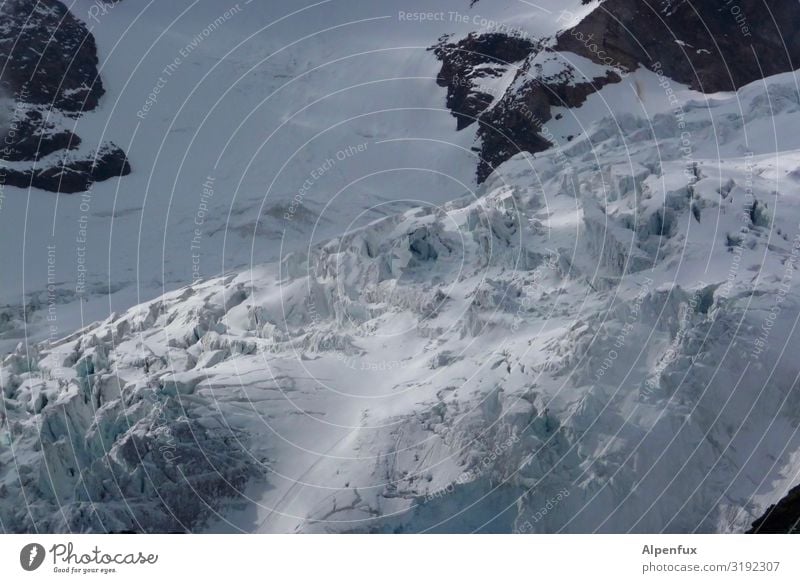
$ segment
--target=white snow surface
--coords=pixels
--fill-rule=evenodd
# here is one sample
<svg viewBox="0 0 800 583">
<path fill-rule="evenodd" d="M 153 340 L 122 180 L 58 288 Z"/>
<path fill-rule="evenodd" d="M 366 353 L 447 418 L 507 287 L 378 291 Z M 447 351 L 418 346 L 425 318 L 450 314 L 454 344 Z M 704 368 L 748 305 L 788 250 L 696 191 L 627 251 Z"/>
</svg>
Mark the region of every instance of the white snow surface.
<svg viewBox="0 0 800 583">
<path fill-rule="evenodd" d="M 100 72 L 107 91 L 98 108 L 75 120 L 51 113 L 51 121 L 80 135 L 84 141 L 74 155 L 87 154 L 109 140 L 126 150 L 134 172 L 128 177 L 97 183 L 86 197 L 7 188 L 0 216 L 1 269 L 19 275 L 0 280 L 0 306 L 8 304 L 0 329 L 0 350 L 11 350 L 19 343 L 63 336 L 85 324 L 197 280 L 280 257 L 284 252 L 337 235 L 345 229 L 422 204 L 440 204 L 466 193 L 474 184 L 473 132 L 455 133 L 456 121 L 445 107 L 445 90 L 435 83 L 440 64 L 429 49 L 443 33 L 461 37 L 470 32 L 504 32 L 543 37 L 558 31 L 561 9 L 581 2 L 480 2 L 470 9 L 468 0 L 425 1 L 349 0 L 220 2 L 216 0 L 124 0 L 100 12 L 96 0 L 69 0 L 66 4 L 90 28 L 99 46 Z M 48 284 L 54 285 L 56 319 L 47 323 Z M 55 247 L 55 276 L 48 281 L 48 246 Z M 79 272 L 78 247 L 85 247 L 85 272 Z M 434 13 L 437 20 L 414 20 L 419 13 Z"/>
<path fill-rule="evenodd" d="M 126 36 L 99 26 L 94 32 L 109 59 L 103 71 L 113 94 L 81 123 L 102 125 L 130 155 L 135 173 L 121 181 L 98 184 L 92 196 L 93 277 L 129 282 L 119 293 L 123 304 L 167 286 L 176 290 L 104 318 L 56 342 L 25 343 L 2 360 L 0 428 L 0 527 L 7 531 L 197 530 L 239 532 L 740 532 L 799 480 L 797 368 L 792 350 L 800 308 L 796 274 L 800 242 L 800 104 L 795 74 L 778 75 L 725 95 L 704 96 L 667 82 L 680 99 L 675 111 L 655 74 L 639 70 L 548 125 L 559 145 L 544 154 L 515 156 L 478 189 L 471 184 L 474 161 L 467 151 L 429 141 L 443 138 L 468 149 L 473 136 L 457 135 L 434 79 L 437 65 L 423 49 L 388 51 L 392 56 L 348 58 L 346 66 L 309 72 L 324 61 L 401 42 L 424 47 L 447 26 L 369 22 L 301 42 L 234 82 L 262 58 L 320 25 L 302 17 L 225 56 L 247 30 L 294 9 L 274 2 L 244 4 L 237 30 L 220 28 L 182 67 L 129 144 L 117 138 L 136 129 L 135 108 L 147 93 L 127 85 L 131 54 L 164 31 L 164 15 L 149 20 L 139 3 L 125 0 L 106 17 L 120 26 L 143 14 Z M 19 244 L 20 234 L 4 227 L 14 215 L 48 230 L 55 215 L 67 272 L 81 196 L 54 199 L 35 192 L 5 201 L 3 243 Z M 203 231 L 202 274 L 225 273 L 193 283 L 189 243 L 202 184 L 209 173 L 218 178 Z M 364 141 L 367 149 L 331 166 L 288 226 L 282 216 L 299 184 L 333 152 Z M 184 17 L 192 20 L 158 39 L 176 51 L 220 9 L 201 2 Z M 389 13 L 383 2 L 328 4 L 331 25 Z M 147 71 L 131 75 L 140 89 L 152 82 L 169 47 L 146 54 Z M 530 3 L 498 2 L 499 12 L 534 26 Z M 44 251 L 27 249 L 15 259 L 34 267 Z M 378 82 L 368 89 L 346 87 L 398 76 L 426 79 Z M 260 108 L 255 105 L 286 81 L 295 81 Z M 99 312 L 112 310 L 116 299 L 98 295 Z M 213 71 L 179 113 L 180 104 L 209 70 Z M 387 108 L 426 107 L 431 115 L 415 110 L 373 114 Z M 338 129 L 302 144 L 335 124 L 361 114 Z M 207 119 L 209 102 L 231 90 Z M 41 229 L 21 240 L 45 244 Z M 192 474 L 195 457 L 211 467 Z"/>
</svg>

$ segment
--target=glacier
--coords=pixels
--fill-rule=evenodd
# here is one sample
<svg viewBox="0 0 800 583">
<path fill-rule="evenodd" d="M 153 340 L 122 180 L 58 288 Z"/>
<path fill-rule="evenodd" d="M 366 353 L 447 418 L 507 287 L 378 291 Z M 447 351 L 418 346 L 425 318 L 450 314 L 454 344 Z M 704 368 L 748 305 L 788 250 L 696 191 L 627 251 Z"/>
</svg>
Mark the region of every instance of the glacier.
<svg viewBox="0 0 800 583">
<path fill-rule="evenodd" d="M 797 137 L 789 130 L 800 115 L 793 73 L 748 85 L 736 94 L 684 106 L 695 154 L 688 166 L 683 151 L 685 136 L 672 115 L 606 117 L 558 151 L 519 155 L 503 165 L 471 195 L 394 214 L 273 262 L 189 285 L 82 329 L 57 343 L 19 349 L 3 359 L 4 427 L 14 438 L 3 454 L 1 518 L 5 530 L 208 530 L 259 532 L 725 532 L 742 530 L 793 484 L 798 476 L 797 374 L 791 349 L 798 317 L 798 294 L 793 284 L 800 245 Z M 769 120 L 778 120 L 769 139 L 763 132 Z"/>
<path fill-rule="evenodd" d="M 229 19 L 207 43 L 192 36 L 220 15 L 213 3 L 165 7 L 178 24 L 165 33 L 157 16 L 123 0 L 95 28 L 108 97 L 79 121 L 82 135 L 121 144 L 132 161 L 132 175 L 95 184 L 91 193 L 91 294 L 75 295 L 70 273 L 50 293 L 44 268 L 3 284 L 4 357 L 0 358 L 0 528 L 5 532 L 572 532 L 742 532 L 800 481 L 798 368 L 792 357 L 800 306 L 795 280 L 800 244 L 800 94 L 794 72 L 768 76 L 730 92 L 704 94 L 643 67 L 597 90 L 575 107 L 554 107 L 544 126 L 552 148 L 513 155 L 476 184 L 475 130 L 458 132 L 431 48 L 443 26 L 362 23 L 385 15 L 394 4 L 355 2 L 343 13 L 325 4 L 332 32 L 286 51 L 278 49 L 315 30 L 304 18 L 237 49 L 242 33 L 301 9 L 289 3 L 254 3 L 259 18 Z M 84 198 L 12 197 L 7 190 L 0 221 L 23 216 L 31 231 L 3 230 L 4 272 L 29 259 L 34 240 L 39 264 L 48 243 L 71 252 Z M 532 7 L 476 4 L 471 10 L 511 20 L 542 36 L 556 33 L 552 15 L 565 7 L 583 15 L 597 4 L 541 2 L 552 14 L 546 20 Z M 164 62 L 149 53 L 133 75 L 128 56 L 145 40 L 170 55 L 195 46 L 143 119 L 136 116 Z M 524 88 L 515 82 L 515 65 L 476 80 L 490 110 Z M 544 74 L 591 81 L 609 70 L 568 52 L 564 63 L 545 62 Z M 380 58 L 366 53 L 386 44 L 387 33 L 404 48 Z M 48 338 L 47 316 L 55 301 L 61 335 Z M 230 89 L 230 102 L 208 115 L 221 87 Z M 203 268 L 195 269 L 190 250 L 198 235 Z M 365 103 L 380 103 L 379 121 L 363 111 Z M 241 125 L 229 144 L 232 111 Z M 281 134 L 280 149 L 265 138 Z M 141 131 L 141 142 L 120 140 Z"/>
</svg>

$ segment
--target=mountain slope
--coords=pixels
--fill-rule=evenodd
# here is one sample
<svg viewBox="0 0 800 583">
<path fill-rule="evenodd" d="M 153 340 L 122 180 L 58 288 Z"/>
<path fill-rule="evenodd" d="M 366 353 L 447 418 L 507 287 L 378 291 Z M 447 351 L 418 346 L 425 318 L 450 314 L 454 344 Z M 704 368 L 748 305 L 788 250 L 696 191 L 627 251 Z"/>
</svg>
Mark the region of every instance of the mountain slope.
<svg viewBox="0 0 800 583">
<path fill-rule="evenodd" d="M 201 31 L 222 16 L 210 2 L 188 12 L 179 2 L 154 15 L 134 0 L 124 0 L 93 33 L 109 55 L 157 39 L 141 79 L 126 56 L 106 73 L 107 103 L 131 116 L 84 114 L 82 135 L 126 135 L 134 173 L 93 187 L 93 226 L 113 227 L 106 238 L 93 228 L 90 281 L 99 293 L 77 298 L 86 316 L 123 308 L 67 336 L 36 343 L 25 337 L 27 320 L 6 316 L 3 324 L 27 339 L 2 359 L 0 370 L 0 525 L 5 531 L 484 532 L 742 532 L 799 482 L 797 368 L 792 355 L 800 304 L 795 282 L 800 242 L 800 91 L 792 71 L 751 81 L 745 66 L 729 93 L 705 94 L 667 60 L 659 67 L 611 64 L 558 47 L 571 32 L 603 21 L 606 8 L 630 12 L 631 3 L 490 3 L 501 19 L 476 28 L 489 3 L 451 7 L 466 20 L 399 16 L 392 2 L 321 4 L 313 21 L 287 5 L 247 5 L 223 18 L 206 37 Z M 148 110 L 139 109 L 167 54 L 180 54 L 193 46 Z M 63 209 L 65 246 L 71 251 L 80 202 Z M 689 2 L 670 2 L 664 19 L 685 27 Z M 76 299 L 67 293 L 54 309 L 60 330 L 72 330 L 64 312 Z M 236 44 L 284 15 L 287 19 L 245 49 Z M 486 138 L 492 133 L 529 140 L 510 148 Z M 28 193 L 28 206 L 45 218 L 53 209 Z M 37 317 L 50 315 L 49 296 L 43 296 Z M 163 29 L 165 15 L 184 25 Z M 314 37 L 321 21 L 333 29 Z"/>
<path fill-rule="evenodd" d="M 94 38 L 83 22 L 76 18 L 63 3 L 56 0 L 13 0 L 2 4 L 0 11 L 3 23 L 0 33 L 0 96 L 5 97 L 0 104 L 4 110 L 0 124 L 3 146 L 0 157 L 5 163 L 0 174 L 0 187 L 34 188 L 52 192 L 74 193 L 89 190 L 95 182 L 129 174 L 131 169 L 124 152 L 112 143 L 101 143 L 92 151 L 82 151 L 83 140 L 75 133 L 76 121 L 84 112 L 96 109 L 105 91 L 98 69 L 97 47 Z"/>
<path fill-rule="evenodd" d="M 567 148 L 534 158 L 521 154 L 502 166 L 474 198 L 468 197 L 441 208 L 421 208 L 378 221 L 281 261 L 175 291 L 43 349 L 28 362 L 20 353 L 4 360 L 7 422 L 30 470 L 4 463 L 7 499 L 19 496 L 17 476 L 57 475 L 58 497 L 22 477 L 23 486 L 39 504 L 14 512 L 3 505 L 4 528 L 45 530 L 64 528 L 56 502 L 71 509 L 81 491 L 113 528 L 136 529 L 129 514 L 80 475 L 96 475 L 90 464 L 112 458 L 137 433 L 136 415 L 129 430 L 119 419 L 149 391 L 170 411 L 217 433 L 212 450 L 234 466 L 217 467 L 217 479 L 241 492 L 236 506 L 215 486 L 197 491 L 201 500 L 223 515 L 204 522 L 212 531 L 741 531 L 787 489 L 797 474 L 796 370 L 789 352 L 798 315 L 798 295 L 792 285 L 799 246 L 798 153 L 757 150 L 721 162 L 699 153 L 742 144 L 744 133 L 759 134 L 764 119 L 797 119 L 793 74 L 744 87 L 737 96 L 685 107 L 698 156 L 686 171 L 680 132 L 671 114 L 601 120 Z M 37 428 L 67 413 L 67 419 L 92 418 L 88 435 L 109 435 L 103 458 L 80 439 L 68 441 L 59 432 L 41 432 L 42 457 L 26 440 L 39 435 Z M 69 529 L 96 528 L 96 523 L 73 519 Z M 158 458 L 154 444 L 138 454 L 146 461 Z M 234 462 L 260 470 L 248 480 Z M 144 431 L 141 439 L 158 441 L 156 430 Z M 743 125 L 731 116 L 740 106 L 745 113 Z M 795 135 L 776 136 L 788 149 Z"/>
<path fill-rule="evenodd" d="M 87 194 L 55 195 L 6 185 L 0 222 L 1 268 L 18 273 L 22 262 L 31 267 L 20 277 L 0 281 L 0 350 L 13 350 L 16 344 L 63 336 L 91 322 L 200 279 L 279 258 L 281 254 L 336 235 L 350 227 L 427 202 L 442 204 L 474 187 L 473 135 L 459 132 L 444 104 L 444 90 L 436 85 L 438 62 L 428 49 L 444 31 L 460 36 L 507 21 L 537 36 L 553 35 L 560 25 L 551 17 L 557 2 L 539 2 L 539 7 L 503 2 L 469 8 L 468 0 L 450 0 L 437 4 L 446 20 L 420 21 L 405 16 L 431 10 L 426 2 L 328 0 L 301 4 L 287 0 L 221 6 L 216 0 L 160 2 L 125 0 L 100 11 L 94 0 L 75 0 L 69 4 L 74 19 L 84 25 L 69 40 L 79 46 L 88 32 L 98 48 L 97 68 L 105 91 L 93 110 L 86 106 L 80 118 L 64 120 L 67 129 L 82 139 L 79 153 L 90 158 L 109 141 L 124 151 L 132 174 L 95 183 Z M 54 266 L 48 275 L 49 247 L 55 247 Z M 47 322 L 49 304 L 55 305 L 55 322 Z"/>
</svg>

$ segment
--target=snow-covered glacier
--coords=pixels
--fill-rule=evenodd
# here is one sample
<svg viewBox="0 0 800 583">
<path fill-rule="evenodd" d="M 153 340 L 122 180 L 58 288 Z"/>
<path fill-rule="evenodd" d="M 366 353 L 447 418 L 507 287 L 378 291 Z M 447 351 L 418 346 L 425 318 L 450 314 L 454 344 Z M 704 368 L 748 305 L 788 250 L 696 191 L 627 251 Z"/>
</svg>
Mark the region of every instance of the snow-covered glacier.
<svg viewBox="0 0 800 583">
<path fill-rule="evenodd" d="M 707 532 L 743 530 L 798 479 L 798 375 L 792 347 L 799 310 L 795 279 L 800 242 L 800 156 L 792 126 L 800 117 L 794 76 L 789 74 L 748 85 L 735 95 L 685 103 L 683 130 L 672 115 L 606 117 L 558 151 L 513 157 L 475 192 L 443 205 L 428 205 L 390 216 L 272 263 L 187 286 L 78 331 L 61 342 L 21 348 L 3 360 L 3 430 L 13 438 L 2 453 L 0 517 L 5 530 L 149 530 L 338 531 Z M 692 157 L 686 156 L 686 132 L 692 132 Z"/>
<path fill-rule="evenodd" d="M 222 71 L 247 121 L 209 180 L 210 159 L 230 143 L 191 156 L 193 198 L 179 192 L 187 183 L 170 167 L 208 101 L 188 106 L 189 120 L 168 116 L 169 89 L 140 120 L 122 118 L 145 133 L 147 147 L 121 142 L 134 167 L 130 177 L 96 184 L 91 204 L 112 205 L 97 221 L 138 241 L 136 256 L 110 232 L 94 264 L 99 280 L 123 284 L 86 301 L 70 297 L 57 305 L 112 312 L 98 321 L 41 342 L 26 338 L 0 360 L 0 528 L 6 532 L 742 532 L 800 482 L 800 397 L 794 349 L 800 302 L 796 281 L 800 251 L 800 89 L 793 71 L 765 77 L 729 92 L 703 93 L 654 67 L 612 68 L 550 44 L 507 43 L 500 37 L 439 38 L 441 31 L 469 35 L 475 15 L 491 13 L 541 37 L 556 33 L 562 8 L 579 21 L 601 2 L 541 3 L 548 19 L 532 8 L 481 1 L 444 3 L 470 18 L 412 28 L 395 64 L 425 90 L 401 94 L 388 87 L 366 93 L 382 110 L 377 122 L 361 117 L 363 103 L 335 94 L 348 83 L 370 85 L 378 75 L 370 59 L 340 86 L 341 69 L 314 69 L 327 56 L 335 63 L 347 33 L 280 52 L 303 31 L 281 27 L 278 42 Z M 496 152 L 479 184 L 474 175 L 487 154 L 482 118 L 514 131 L 533 120 L 545 143 L 536 139 L 520 152 Z M 204 268 L 213 259 L 222 275 L 193 277 L 189 252 L 202 195 L 210 217 L 199 234 Z M 117 209 L 125 191 L 179 218 L 149 225 L 136 208 Z M 108 70 L 105 84 L 113 99 L 139 104 L 141 95 L 124 90 L 126 69 Z M 210 44 L 198 44 L 195 64 L 175 74 L 201 77 L 217 58 Z M 289 92 L 262 112 L 254 89 L 287 83 Z M 397 4 L 380 2 L 340 14 L 346 21 L 378 17 Z M 290 132 L 280 156 L 268 145 L 247 163 L 268 134 L 285 123 Z M 346 44 L 367 51 L 400 23 L 394 22 Z M 110 23 L 137 12 L 136 1 L 123 0 L 106 11 Z M 100 129 L 101 114 L 86 113 L 82 133 L 120 141 Z M 65 238 L 73 234 L 82 198 L 67 199 Z M 528 80 L 574 99 L 543 104 Z M 50 226 L 52 208 L 28 192 L 28 206 Z M 327 90 L 341 108 L 342 120 L 314 104 Z M 452 59 L 465 44 L 489 47 L 478 59 Z M 177 50 L 192 43 L 178 28 L 161 40 Z M 209 6 L 191 14 L 193 24 L 207 23 L 220 9 Z M 225 118 L 212 116 L 204 144 L 225 127 Z M 116 35 L 111 25 L 94 29 L 101 47 Z M 364 119 L 343 133 L 327 130 L 347 118 Z M 43 292 L 39 324 L 48 321 L 48 286 Z M 389 159 L 379 142 L 406 144 Z M 151 182 L 179 194 L 158 198 Z M 26 324 L 26 318 L 5 317 L 8 328 Z M 145 13 L 130 26 L 154 27 Z M 250 67 L 275 50 L 279 59 Z M 242 86 L 227 77 L 249 71 Z M 494 23 L 491 34 L 516 35 Z M 4 221 L 22 201 L 2 209 Z M 294 197 L 308 179 L 308 196 Z M 303 150 L 318 135 L 323 144 Z M 162 139 L 166 153 L 151 151 Z"/>
<path fill-rule="evenodd" d="M 22 92 L 16 105 L 0 90 L 0 116 L 21 122 L 32 107 L 47 124 L 46 139 L 32 135 L 42 157 L 35 163 L 3 161 L 9 172 L 56 167 L 63 160 L 90 161 L 109 144 L 123 150 L 133 173 L 114 171 L 85 192 L 65 195 L 67 180 L 57 175 L 58 195 L 6 185 L 0 217 L 0 267 L 18 275 L 0 280 L 0 350 L 7 353 L 18 343 L 61 337 L 91 322 L 197 280 L 277 258 L 284 252 L 335 236 L 354 221 L 360 224 L 413 207 L 421 201 L 442 203 L 461 195 L 474 178 L 475 166 L 471 153 L 474 132 L 457 132 L 437 79 L 439 64 L 429 49 L 443 32 L 459 35 L 506 26 L 538 36 L 552 35 L 560 26 L 553 15 L 557 3 L 489 3 L 471 8 L 469 0 L 448 0 L 437 3 L 447 20 L 425 21 L 405 16 L 429 12 L 429 1 L 357 0 L 219 2 L 215 0 L 176 0 L 172 2 L 79 0 L 15 0 L 3 6 L 17 8 L 19 29 L 40 31 L 35 45 L 7 23 L 0 31 L 34 81 L 51 79 L 34 109 L 33 91 Z M 78 47 L 97 47 L 97 55 L 74 54 L 56 42 L 66 33 L 62 11 L 83 26 L 69 39 Z M 51 92 L 63 93 L 68 104 L 78 95 L 81 115 L 56 109 Z M 76 79 L 41 74 L 45 65 L 52 69 L 82 72 Z M 92 80 L 103 89 L 85 98 L 77 91 Z M 48 153 L 49 141 L 68 144 L 65 150 Z M 569 0 L 568 5 L 577 11 L 581 0 Z M 46 321 L 52 305 L 56 320 Z"/>
</svg>

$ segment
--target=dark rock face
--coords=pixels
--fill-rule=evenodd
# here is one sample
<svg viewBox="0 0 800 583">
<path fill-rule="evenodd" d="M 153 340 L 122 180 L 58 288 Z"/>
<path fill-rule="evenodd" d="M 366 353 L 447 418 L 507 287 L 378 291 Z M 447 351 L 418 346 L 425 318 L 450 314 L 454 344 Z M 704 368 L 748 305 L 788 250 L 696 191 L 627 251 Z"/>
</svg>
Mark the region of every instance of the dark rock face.
<svg viewBox="0 0 800 583">
<path fill-rule="evenodd" d="M 605 76 L 581 81 L 579 73 L 570 65 L 565 62 L 562 74 L 552 77 L 545 77 L 528 62 L 517 74 L 521 84 L 518 91 L 506 93 L 498 103 L 482 117 L 478 135 L 482 139 L 481 158 L 478 167 L 477 176 L 479 183 L 484 181 L 496 167 L 520 152 L 536 153 L 555 146 L 545 124 L 552 119 L 551 108 L 556 107 L 579 107 L 591 95 L 607 84 L 619 82 L 621 77 L 609 70 Z M 545 50 L 555 58 L 560 58 L 551 51 Z"/>
<path fill-rule="evenodd" d="M 0 60 L 5 66 L 0 85 L 8 93 L 26 102 L 50 106 L 67 112 L 80 112 L 95 109 L 104 91 L 97 69 L 98 61 L 95 40 L 83 23 L 76 19 L 62 3 L 56 0 L 15 0 L 4 3 L 0 11 L 3 20 L 2 33 L 0 37 Z"/>
<path fill-rule="evenodd" d="M 682 0 L 606 0 L 575 27 L 559 34 L 556 49 L 574 52 L 600 64 L 614 62 L 631 71 L 641 64 L 652 69 L 653 63 L 660 62 L 667 77 L 703 92 L 731 91 L 766 76 L 793 70 L 800 66 L 800 6 L 796 0 L 779 0 L 768 2 L 761 0 L 745 0 L 709 2 Z"/>
<path fill-rule="evenodd" d="M 551 107 L 578 107 L 592 94 L 607 84 L 619 82 L 625 74 L 643 66 L 702 92 L 732 91 L 759 78 L 800 68 L 800 4 L 795 0 L 778 0 L 768 5 L 761 0 L 738 0 L 734 2 L 691 2 L 687 0 L 605 0 L 575 26 L 560 33 L 550 42 L 528 40 L 501 34 L 471 35 L 455 43 L 443 38 L 433 49 L 442 64 L 438 79 L 440 85 L 448 88 L 447 105 L 458 119 L 458 130 L 466 128 L 477 118 L 480 158 L 477 173 L 478 183 L 483 182 L 495 168 L 519 152 L 539 152 L 554 146 L 545 125 L 551 118 Z M 558 58 L 560 52 L 576 53 L 606 68 L 605 75 L 591 79 L 582 78 L 564 58 L 557 68 L 562 72 L 543 76 L 542 62 Z M 479 89 L 479 79 L 503 74 L 511 66 L 519 66 L 516 80 L 503 95 L 491 95 Z M 565 12 L 558 17 L 569 22 L 571 14 Z"/>
<path fill-rule="evenodd" d="M 22 171 L 0 169 L 0 183 L 21 188 L 37 188 L 48 191 L 68 194 L 86 191 L 96 182 L 103 181 L 113 177 L 120 177 L 130 174 L 131 168 L 124 151 L 112 143 L 103 146 L 95 155 L 84 159 L 70 160 L 65 159 L 54 165 Z"/>
<path fill-rule="evenodd" d="M 476 121 L 478 116 L 485 111 L 496 97 L 478 89 L 479 79 L 497 77 L 505 73 L 512 64 L 523 60 L 538 46 L 528 39 L 497 33 L 480 35 L 471 34 L 456 43 L 448 43 L 448 38 L 444 37 L 432 50 L 442 62 L 442 67 L 436 81 L 440 86 L 448 88 L 447 106 L 458 120 L 457 130 L 464 129 Z"/>
<path fill-rule="evenodd" d="M 98 70 L 97 50 L 94 38 L 84 24 L 73 16 L 64 4 L 56 0 L 9 0 L 0 5 L 0 93 L 13 99 L 13 105 L 0 129 L 0 160 L 11 162 L 38 162 L 27 169 L 16 168 L 0 168 L 0 186 L 33 187 L 53 192 L 70 193 L 85 191 L 95 182 L 129 174 L 131 169 L 124 152 L 113 144 L 102 144 L 96 152 L 73 156 L 67 152 L 81 148 L 82 139 L 55 121 L 57 113 L 73 118 L 97 107 L 104 90 Z"/>
<path fill-rule="evenodd" d="M 8 161 L 37 161 L 46 156 L 60 150 L 67 150 L 79 148 L 82 140 L 70 131 L 56 128 L 55 124 L 44 120 L 42 112 L 37 109 L 30 109 L 19 114 L 12 128 L 7 132 L 3 143 L 2 158 Z"/>
<path fill-rule="evenodd" d="M 462 130 L 478 120 L 477 134 L 481 141 L 477 178 L 479 183 L 484 181 L 495 168 L 516 154 L 524 151 L 533 153 L 547 149 L 553 145 L 543 134 L 543 125 L 552 118 L 551 108 L 555 106 L 574 107 L 580 106 L 588 96 L 607 83 L 618 82 L 621 78 L 610 70 L 605 76 L 590 80 L 582 79 L 575 69 L 555 52 L 532 40 L 500 33 L 483 35 L 472 34 L 454 44 L 443 38 L 432 50 L 443 64 L 437 79 L 440 86 L 448 87 L 447 105 L 457 119 L 457 129 Z M 480 90 L 480 81 L 488 77 L 496 78 L 506 73 L 511 68 L 516 69 L 512 86 L 517 89 L 494 95 Z M 558 60 L 560 73 L 544 75 L 542 63 L 550 60 Z"/>
<path fill-rule="evenodd" d="M 754 522 L 748 533 L 753 534 L 800 534 L 800 485 L 790 491 L 783 499 L 769 508 L 764 515 Z"/>
</svg>

